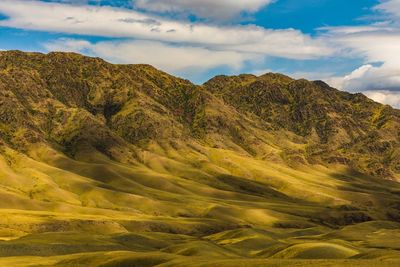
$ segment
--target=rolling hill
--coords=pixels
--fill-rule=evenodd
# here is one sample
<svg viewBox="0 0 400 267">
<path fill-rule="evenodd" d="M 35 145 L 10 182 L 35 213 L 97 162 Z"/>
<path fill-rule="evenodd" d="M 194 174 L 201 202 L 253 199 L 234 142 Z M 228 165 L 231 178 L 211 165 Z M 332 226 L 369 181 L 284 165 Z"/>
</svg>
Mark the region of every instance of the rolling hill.
<svg viewBox="0 0 400 267">
<path fill-rule="evenodd" d="M 351 94 L 337 90 L 320 81 L 296 80 L 281 74 L 218 76 L 200 86 L 160 71 L 148 65 L 113 65 L 102 60 L 71 53 L 27 53 L 16 51 L 4 51 L 0 56 L 0 266 L 320 266 L 399 266 L 400 257 L 400 111 L 373 101 L 361 94 Z"/>
</svg>

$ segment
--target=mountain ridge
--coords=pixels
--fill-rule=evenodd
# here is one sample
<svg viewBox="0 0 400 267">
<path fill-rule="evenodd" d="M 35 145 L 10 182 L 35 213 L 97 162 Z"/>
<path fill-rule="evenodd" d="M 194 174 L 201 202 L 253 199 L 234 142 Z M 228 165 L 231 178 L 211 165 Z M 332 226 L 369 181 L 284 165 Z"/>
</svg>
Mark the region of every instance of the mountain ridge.
<svg viewBox="0 0 400 267">
<path fill-rule="evenodd" d="M 106 121 L 105 126 L 115 134 L 131 143 L 161 138 L 182 136 L 184 131 L 188 136 L 199 139 L 224 131 L 223 135 L 229 136 L 232 142 L 231 146 L 238 146 L 254 155 L 254 138 L 248 138 L 260 128 L 288 131 L 304 141 L 307 147 L 301 153 L 306 161 L 315 161 L 318 157 L 313 157 L 314 150 L 321 150 L 332 159 L 316 160 L 323 163 L 338 158 L 341 163 L 351 163 L 356 170 L 369 174 L 396 179 L 400 160 L 398 156 L 388 162 L 384 161 L 399 147 L 396 129 L 400 121 L 400 112 L 390 107 L 376 103 L 361 94 L 351 94 L 339 91 L 321 82 L 310 82 L 303 79 L 295 80 L 283 75 L 268 73 L 258 77 L 253 75 L 227 76 L 218 76 L 211 79 L 201 86 L 197 86 L 186 80 L 176 78 L 147 65 L 112 65 L 101 59 L 84 57 L 78 54 L 62 53 L 32 54 L 14 51 L 1 53 L 2 69 L 9 67 L 9 71 L 17 71 L 16 75 L 24 75 L 19 72 L 25 68 L 32 72 L 27 83 L 36 84 L 35 79 L 41 80 L 39 85 L 48 89 L 37 91 L 43 95 L 23 95 L 28 92 L 14 89 L 13 93 L 22 106 L 33 108 L 26 102 L 28 96 L 34 102 L 47 97 L 68 107 L 75 107 L 94 116 L 93 120 Z M 357 162 L 361 155 L 368 153 L 379 159 L 374 163 Z M 242 126 L 250 121 L 258 126 L 251 133 Z M 359 148 L 374 139 L 367 149 Z M 149 105 L 148 109 L 141 109 L 139 105 Z M 164 122 L 171 127 L 160 127 Z M 65 68 L 69 75 L 59 71 Z M 218 116 L 212 106 L 218 107 Z M 126 120 L 134 121 L 128 127 Z M 79 63 L 86 67 L 80 70 Z M 328 146 L 332 152 L 323 147 Z"/>
</svg>

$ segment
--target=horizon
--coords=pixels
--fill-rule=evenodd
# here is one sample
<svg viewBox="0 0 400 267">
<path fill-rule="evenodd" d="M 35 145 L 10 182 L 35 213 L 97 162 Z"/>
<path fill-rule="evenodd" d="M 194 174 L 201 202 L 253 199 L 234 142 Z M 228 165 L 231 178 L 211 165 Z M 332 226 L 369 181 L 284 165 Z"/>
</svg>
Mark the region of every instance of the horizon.
<svg viewBox="0 0 400 267">
<path fill-rule="evenodd" d="M 87 57 L 95 59 L 100 59 L 104 61 L 109 64 L 116 65 L 127 65 L 125 66 L 133 65 L 131 66 L 140 65 L 147 65 L 157 69 L 157 70 L 162 71 L 177 78 L 187 80 L 194 84 L 199 86 L 203 85 L 212 79 L 218 76 L 223 76 L 230 77 L 244 75 L 252 75 L 256 77 L 260 77 L 269 74 L 278 74 L 286 76 L 295 80 L 299 80 L 303 79 L 307 80 L 306 78 L 295 78 L 282 73 L 270 71 L 268 72 L 256 74 L 252 73 L 243 73 L 228 75 L 230 74 L 215 74 L 217 75 L 211 77 L 207 80 L 202 83 L 196 83 L 193 81 L 189 79 L 168 73 L 168 72 L 161 70 L 150 64 L 142 63 L 114 63 L 110 62 L 103 58 L 94 56 L 87 55 L 80 53 L 76 52 L 60 51 L 36 52 L 36 51 L 10 50 L 0 50 L 0 54 L 2 52 L 11 52 L 30 53 L 43 55 L 47 55 L 53 53 L 71 54 L 75 54 L 81 56 Z M 308 80 L 310 81 L 323 81 L 321 80 Z"/>
<path fill-rule="evenodd" d="M 230 0 L 221 1 L 143 0 L 122 1 L 118 0 L 5 0 L 0 3 L 0 50 L 16 50 L 47 53 L 51 51 L 76 52 L 84 55 L 102 58 L 110 63 L 123 64 L 148 64 L 176 76 L 201 84 L 217 75 L 236 75 L 244 73 L 257 75 L 270 72 L 284 74 L 297 79 L 322 80 L 335 88 L 353 93 L 361 92 L 376 101 L 400 108 L 400 59 L 398 55 L 400 48 L 400 2 L 396 0 L 337 1 L 331 0 L 307 0 L 300 4 L 293 0 L 255 0 L 238 2 Z"/>
</svg>

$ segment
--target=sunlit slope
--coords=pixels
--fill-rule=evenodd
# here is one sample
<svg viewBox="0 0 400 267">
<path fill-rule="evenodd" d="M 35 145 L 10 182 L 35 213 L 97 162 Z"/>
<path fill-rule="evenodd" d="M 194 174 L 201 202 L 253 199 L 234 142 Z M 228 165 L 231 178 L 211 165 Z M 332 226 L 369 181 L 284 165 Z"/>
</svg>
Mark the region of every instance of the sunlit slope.
<svg viewBox="0 0 400 267">
<path fill-rule="evenodd" d="M 362 96 L 343 93 L 318 82 L 296 81 L 283 75 L 271 74 L 260 76 L 217 77 L 203 86 L 195 86 L 188 81 L 176 78 L 146 65 L 113 65 L 100 60 L 75 54 L 53 53 L 46 55 L 12 51 L 0 53 L 0 266 L 241 266 L 398 266 L 400 262 L 400 185 L 397 181 L 399 170 L 399 115 L 397 110 L 376 103 Z"/>
<path fill-rule="evenodd" d="M 230 151 L 219 149 L 205 149 L 206 153 L 197 156 L 203 158 L 202 166 L 193 166 L 149 152 L 144 164 L 126 165 L 110 160 L 94 151 L 83 161 L 77 161 L 44 146 L 35 146 L 29 154 L 30 158 L 11 150 L 5 152 L 9 167 L 2 169 L 2 176 L 13 177 L 8 183 L 2 181 L 1 239 L 0 252 L 5 261 L 16 262 L 22 257 L 36 256 L 39 262 L 52 264 L 56 262 L 69 261 L 77 263 L 87 258 L 92 265 L 108 262 L 89 253 L 114 250 L 115 262 L 143 262 L 149 266 L 155 263 L 189 263 L 181 257 L 195 257 L 200 262 L 206 259 L 210 264 L 214 260 L 242 258 L 299 259 L 342 259 L 351 258 L 396 260 L 400 224 L 390 221 L 399 200 L 397 183 L 365 176 L 361 178 L 348 172 L 339 165 L 336 170 L 319 166 L 294 169 L 272 163 L 268 164 Z M 91 152 L 83 150 L 81 156 Z M 191 161 L 196 156 L 192 155 L 187 161 Z M 359 187 L 360 178 L 364 188 Z"/>
</svg>

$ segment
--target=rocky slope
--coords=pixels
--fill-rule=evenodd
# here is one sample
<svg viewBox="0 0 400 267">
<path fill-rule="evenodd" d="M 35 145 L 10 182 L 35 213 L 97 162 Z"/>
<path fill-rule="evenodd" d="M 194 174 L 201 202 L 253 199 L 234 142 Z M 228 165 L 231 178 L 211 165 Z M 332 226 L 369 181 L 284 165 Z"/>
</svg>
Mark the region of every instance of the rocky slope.
<svg viewBox="0 0 400 267">
<path fill-rule="evenodd" d="M 228 76 L 217 76 L 200 87 L 146 65 L 113 65 L 102 60 L 71 53 L 44 53 L 0 52 L 0 200 L 0 238 L 10 241 L 0 242 L 0 256 L 40 256 L 44 257 L 101 251 L 114 251 L 113 257 L 134 262 L 150 258 L 155 262 L 163 263 L 184 261 L 180 256 L 190 256 L 220 259 L 244 258 L 357 258 L 396 259 L 400 205 L 400 161 L 399 137 L 400 111 L 377 103 L 360 94 L 341 92 L 319 81 L 297 80 L 278 74 Z M 75 264 L 87 256 L 51 260 L 39 259 L 49 265 L 70 260 Z M 377 232 L 367 237 L 355 233 L 372 230 Z M 52 240 L 60 240 L 57 246 L 50 245 Z M 129 251 L 128 255 L 121 255 L 115 251 Z M 217 251 L 210 256 L 204 251 Z M 139 253 L 154 253 L 147 257 Z"/>
<path fill-rule="evenodd" d="M 100 59 L 87 58 L 76 54 L 51 53 L 47 55 L 12 52 L 1 52 L 1 117 L 3 142 L 21 150 L 27 143 L 46 142 L 59 145 L 68 152 L 73 153 L 78 143 L 85 142 L 105 153 L 111 153 L 113 148 L 123 146 L 127 143 L 144 148 L 149 141 L 185 138 L 208 145 L 226 147 L 260 156 L 267 151 L 259 148 L 259 143 L 267 143 L 262 139 L 265 134 L 272 135 L 271 142 L 279 147 L 278 157 L 301 164 L 338 163 L 346 165 L 359 172 L 396 180 L 400 172 L 399 157 L 399 111 L 374 102 L 359 93 L 354 95 L 336 90 L 321 82 L 311 82 L 304 80 L 295 80 L 279 74 L 268 74 L 258 77 L 247 75 L 232 77 L 218 76 L 200 86 L 196 86 L 187 81 L 173 77 L 146 65 L 111 65 Z M 290 146 L 281 145 L 275 136 L 280 136 L 283 131 L 288 136 L 288 140 L 296 143 L 302 148 L 294 149 Z"/>
</svg>

